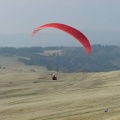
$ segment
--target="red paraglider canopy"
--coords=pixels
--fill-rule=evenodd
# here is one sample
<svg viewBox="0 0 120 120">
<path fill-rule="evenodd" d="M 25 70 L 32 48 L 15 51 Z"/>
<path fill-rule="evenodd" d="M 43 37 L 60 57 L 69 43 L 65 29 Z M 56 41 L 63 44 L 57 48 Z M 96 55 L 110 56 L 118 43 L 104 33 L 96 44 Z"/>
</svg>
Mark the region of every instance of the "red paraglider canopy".
<svg viewBox="0 0 120 120">
<path fill-rule="evenodd" d="M 84 47 L 86 49 L 86 53 L 89 54 L 91 50 L 91 47 L 89 42 L 86 36 L 78 30 L 70 26 L 64 24 L 58 23 L 47 23 L 49 24 L 45 24 L 38 27 L 32 32 L 32 36 L 36 35 L 35 34 L 35 33 L 44 28 L 56 28 L 65 32 L 69 34 L 79 41 Z"/>
</svg>

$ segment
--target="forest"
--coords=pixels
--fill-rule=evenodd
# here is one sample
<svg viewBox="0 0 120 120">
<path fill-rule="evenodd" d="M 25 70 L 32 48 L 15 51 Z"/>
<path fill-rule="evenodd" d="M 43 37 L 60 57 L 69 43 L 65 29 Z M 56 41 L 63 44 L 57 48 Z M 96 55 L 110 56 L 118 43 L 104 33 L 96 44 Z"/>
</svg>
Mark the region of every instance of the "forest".
<svg viewBox="0 0 120 120">
<path fill-rule="evenodd" d="M 69 47 L 65 46 L 49 47 L 25 47 L 21 48 L 9 47 L 0 47 L 0 56 L 17 56 L 19 61 L 27 65 L 35 65 L 44 66 L 49 70 L 61 71 L 68 72 L 77 72 L 81 71 L 92 72 L 102 72 L 107 71 L 120 70 L 120 46 L 106 45 L 92 45 L 91 53 L 88 56 L 83 48 L 84 47 Z"/>
</svg>

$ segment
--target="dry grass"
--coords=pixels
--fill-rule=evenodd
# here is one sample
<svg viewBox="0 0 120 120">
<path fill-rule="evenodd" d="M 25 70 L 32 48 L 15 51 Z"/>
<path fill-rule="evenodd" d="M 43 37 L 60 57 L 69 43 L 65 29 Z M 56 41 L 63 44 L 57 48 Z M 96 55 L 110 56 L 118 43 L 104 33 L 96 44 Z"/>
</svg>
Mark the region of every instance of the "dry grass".
<svg viewBox="0 0 120 120">
<path fill-rule="evenodd" d="M 16 58 L 12 58 L 0 57 L 0 61 L 1 65 L 5 65 L 6 69 L 0 69 L 0 120 L 120 120 L 120 81 L 120 71 L 109 72 L 83 73 L 59 73 L 57 82 L 51 80 L 50 72 L 46 71 L 43 67 L 33 66 L 26 66 L 18 62 Z M 104 112 L 107 108 L 109 112 Z"/>
</svg>

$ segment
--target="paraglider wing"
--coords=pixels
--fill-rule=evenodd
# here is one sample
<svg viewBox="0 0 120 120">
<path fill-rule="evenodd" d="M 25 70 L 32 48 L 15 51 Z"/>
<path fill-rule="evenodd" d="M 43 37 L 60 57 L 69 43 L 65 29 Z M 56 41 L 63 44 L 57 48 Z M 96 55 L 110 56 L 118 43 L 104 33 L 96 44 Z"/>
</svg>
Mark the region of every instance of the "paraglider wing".
<svg viewBox="0 0 120 120">
<path fill-rule="evenodd" d="M 89 42 L 86 36 L 78 30 L 70 26 L 64 24 L 58 23 L 48 23 L 50 24 L 45 24 L 36 28 L 32 33 L 32 36 L 36 35 L 34 34 L 36 33 L 40 30 L 44 28 L 51 28 L 49 27 L 54 28 L 55 28 L 63 31 L 69 34 L 79 41 L 84 47 L 86 49 L 86 53 L 89 54 L 91 50 L 91 47 Z"/>
</svg>

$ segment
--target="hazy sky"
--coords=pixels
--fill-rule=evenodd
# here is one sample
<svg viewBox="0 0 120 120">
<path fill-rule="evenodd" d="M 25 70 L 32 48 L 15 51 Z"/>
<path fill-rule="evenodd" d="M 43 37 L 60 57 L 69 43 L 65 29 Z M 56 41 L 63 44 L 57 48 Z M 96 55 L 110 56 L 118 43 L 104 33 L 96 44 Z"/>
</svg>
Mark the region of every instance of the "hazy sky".
<svg viewBox="0 0 120 120">
<path fill-rule="evenodd" d="M 52 29 L 49 29 L 48 33 L 43 32 L 39 32 L 38 36 L 31 38 L 31 33 L 34 29 L 40 25 L 52 22 L 58 22 L 62 23 L 67 24 L 78 29 L 86 35 L 90 41 L 91 44 L 103 44 L 120 45 L 120 0 L 0 0 L 0 46 L 34 46 L 38 45 L 43 46 L 48 44 L 55 45 L 57 44 L 60 45 L 60 43 L 73 45 L 74 40 L 63 33 L 61 35 L 61 31 L 53 30 L 54 33 L 51 36 Z M 22 36 L 21 33 L 26 33 Z M 73 42 L 70 42 L 70 38 L 71 40 Z M 77 44 L 76 42 L 75 40 L 75 44 Z M 57 38 L 57 43 L 56 41 Z"/>
<path fill-rule="evenodd" d="M 63 23 L 68 24 L 79 29 L 84 29 L 88 30 L 101 31 L 120 32 L 120 0 L 0 0 L 0 33 L 31 33 L 32 30 L 36 27 L 43 24 L 51 22 L 59 22 Z"/>
</svg>

